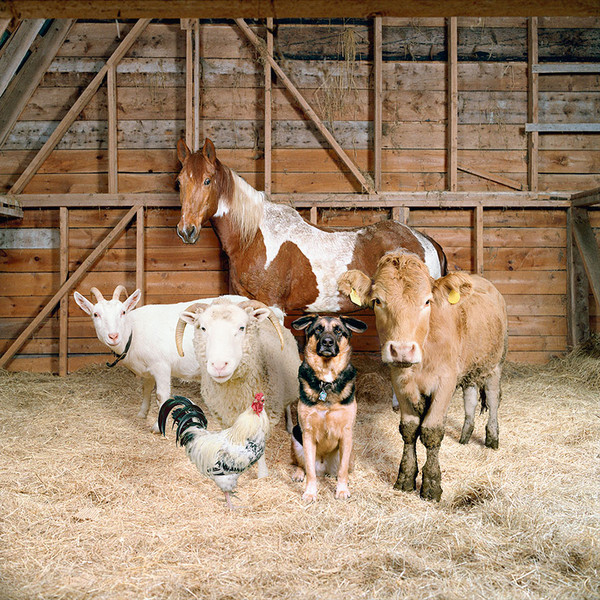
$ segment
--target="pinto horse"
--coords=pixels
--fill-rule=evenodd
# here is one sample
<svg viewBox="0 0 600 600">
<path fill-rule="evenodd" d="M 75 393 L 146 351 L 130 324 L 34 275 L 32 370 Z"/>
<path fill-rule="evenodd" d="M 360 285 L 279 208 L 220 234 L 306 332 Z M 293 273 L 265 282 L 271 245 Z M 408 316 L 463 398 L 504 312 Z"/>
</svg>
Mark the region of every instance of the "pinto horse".
<svg viewBox="0 0 600 600">
<path fill-rule="evenodd" d="M 395 221 L 385 221 L 363 227 L 335 231 L 308 223 L 293 207 L 271 202 L 264 193 L 256 190 L 231 169 L 218 160 L 213 142 L 207 138 L 201 150 L 192 154 L 184 141 L 180 139 L 176 148 L 183 167 L 178 177 L 182 207 L 181 218 L 177 226 L 177 233 L 186 244 L 196 243 L 203 223 L 210 221 L 229 259 L 232 293 L 243 295 L 280 308 L 287 313 L 296 310 L 311 312 L 351 312 L 360 308 L 338 293 L 337 282 L 340 275 L 351 268 L 373 273 L 381 256 L 387 252 L 403 248 L 416 254 L 425 262 L 432 276 L 437 278 L 446 274 L 446 258 L 440 245 L 426 235 Z"/>
</svg>

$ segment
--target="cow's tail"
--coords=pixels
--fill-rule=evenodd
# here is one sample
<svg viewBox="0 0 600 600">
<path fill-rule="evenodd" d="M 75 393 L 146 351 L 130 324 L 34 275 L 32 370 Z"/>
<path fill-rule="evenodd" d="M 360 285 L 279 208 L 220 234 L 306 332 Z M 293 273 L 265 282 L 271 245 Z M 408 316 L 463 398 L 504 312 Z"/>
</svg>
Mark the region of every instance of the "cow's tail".
<svg viewBox="0 0 600 600">
<path fill-rule="evenodd" d="M 479 397 L 481 405 L 481 409 L 480 414 L 483 413 L 488 410 L 487 396 L 485 390 L 485 386 L 484 388 L 483 386 L 479 388 Z"/>
</svg>

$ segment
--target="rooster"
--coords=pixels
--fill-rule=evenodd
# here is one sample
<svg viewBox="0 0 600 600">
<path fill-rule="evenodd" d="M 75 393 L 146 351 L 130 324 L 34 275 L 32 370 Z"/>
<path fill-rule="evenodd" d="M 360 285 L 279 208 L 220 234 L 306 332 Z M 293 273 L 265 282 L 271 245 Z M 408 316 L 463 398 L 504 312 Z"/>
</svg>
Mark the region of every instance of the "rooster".
<svg viewBox="0 0 600 600">
<path fill-rule="evenodd" d="M 185 397 L 177 396 L 164 402 L 159 412 L 158 423 L 160 431 L 164 437 L 167 416 L 173 410 L 172 417 L 177 426 L 176 439 L 179 446 L 185 446 L 188 457 L 196 466 L 200 472 L 212 479 L 224 493 L 227 506 L 232 509 L 230 497 L 234 492 L 239 476 L 263 456 L 265 448 L 265 442 L 269 427 L 269 420 L 264 408 L 264 394 L 257 393 L 251 406 L 239 416 L 231 427 L 220 431 L 212 432 L 207 431 L 207 420 L 202 410 Z"/>
</svg>

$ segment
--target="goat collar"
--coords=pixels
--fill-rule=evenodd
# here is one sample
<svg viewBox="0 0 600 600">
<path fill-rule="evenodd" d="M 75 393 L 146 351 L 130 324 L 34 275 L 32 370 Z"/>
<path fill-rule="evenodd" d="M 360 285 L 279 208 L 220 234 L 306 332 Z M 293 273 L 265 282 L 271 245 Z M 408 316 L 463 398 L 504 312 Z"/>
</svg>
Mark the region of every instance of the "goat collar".
<svg viewBox="0 0 600 600">
<path fill-rule="evenodd" d="M 114 350 L 112 353 L 118 358 L 111 363 L 107 362 L 106 365 L 109 367 L 113 367 L 119 362 L 126 357 L 127 354 L 130 348 L 132 340 L 133 332 L 131 332 L 124 351 L 120 354 L 115 353 Z"/>
</svg>

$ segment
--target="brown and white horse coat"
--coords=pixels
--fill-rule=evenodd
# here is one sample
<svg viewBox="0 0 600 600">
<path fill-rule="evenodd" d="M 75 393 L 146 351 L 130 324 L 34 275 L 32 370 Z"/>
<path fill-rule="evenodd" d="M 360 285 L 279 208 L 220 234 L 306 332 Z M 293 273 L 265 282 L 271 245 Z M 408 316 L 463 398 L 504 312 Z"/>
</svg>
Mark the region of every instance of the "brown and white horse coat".
<svg viewBox="0 0 600 600">
<path fill-rule="evenodd" d="M 422 260 L 408 253 L 392 253 L 382 257 L 373 278 L 360 271 L 349 271 L 340 278 L 339 285 L 342 292 L 355 297 L 365 306 L 373 306 L 381 345 L 381 359 L 391 367 L 392 384 L 400 405 L 401 420 L 400 429 L 404 443 L 403 454 L 395 487 L 405 491 L 415 490 L 418 467 L 416 457 L 416 442 L 419 436 L 427 450 L 427 459 L 422 472 L 421 496 L 427 499 L 439 500 L 442 492 L 438 454 L 443 437 L 448 406 L 456 386 L 462 386 L 464 394 L 465 418 L 460 443 L 467 443 L 473 430 L 474 417 L 479 398 L 490 413 L 486 431 L 486 447 L 498 448 L 498 430 L 497 411 L 500 398 L 500 375 L 507 348 L 507 314 L 504 300 L 493 284 L 481 277 L 464 273 L 451 273 L 437 280 L 432 280 Z"/>
<path fill-rule="evenodd" d="M 203 223 L 210 220 L 229 259 L 231 287 L 234 291 L 288 312 L 299 309 L 308 312 L 350 312 L 358 308 L 337 291 L 337 280 L 347 269 L 360 269 L 368 273 L 374 272 L 379 258 L 387 252 L 399 249 L 409 250 L 421 258 L 434 278 L 444 275 L 446 270 L 446 258 L 440 246 L 426 235 L 395 221 L 386 221 L 359 228 L 335 231 L 310 224 L 291 206 L 270 202 L 263 192 L 255 190 L 237 174 L 217 159 L 214 145 L 207 139 L 201 151 L 192 154 L 182 140 L 178 143 L 178 155 L 183 165 L 179 177 L 182 205 L 181 219 L 177 227 L 178 234 L 185 243 L 196 243 Z"/>
</svg>

